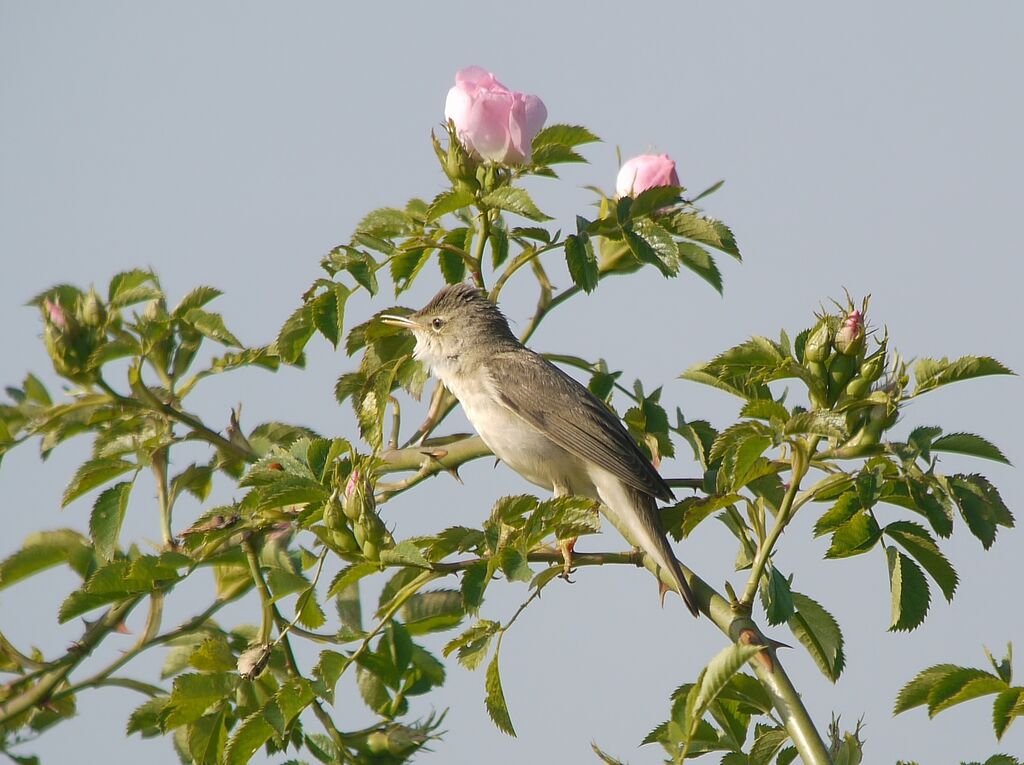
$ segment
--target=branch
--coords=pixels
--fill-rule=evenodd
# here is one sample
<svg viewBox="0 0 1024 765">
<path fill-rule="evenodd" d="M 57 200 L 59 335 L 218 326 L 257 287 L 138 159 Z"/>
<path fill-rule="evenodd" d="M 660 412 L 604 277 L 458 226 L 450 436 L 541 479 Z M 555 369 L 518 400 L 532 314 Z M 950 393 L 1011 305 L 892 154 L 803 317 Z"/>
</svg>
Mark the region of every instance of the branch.
<svg viewBox="0 0 1024 765">
<path fill-rule="evenodd" d="M 755 622 L 728 602 L 703 580 L 684 565 L 679 564 L 695 596 L 701 611 L 732 641 L 767 646 L 750 663 L 755 673 L 770 697 L 797 749 L 802 761 L 807 765 L 832 765 L 831 757 L 801 698 L 778 659 L 775 644 L 763 634 Z M 659 568 L 650 557 L 643 554 L 643 565 L 672 590 L 675 586 L 669 573 Z M 624 523 L 611 516 L 607 517 L 628 541 L 632 543 L 631 533 Z"/>
<path fill-rule="evenodd" d="M 464 463 L 492 454 L 479 436 L 468 436 L 456 441 L 435 446 L 414 446 L 401 449 L 390 449 L 380 454 L 384 464 L 378 468 L 378 474 L 385 474 L 394 472 L 415 471 L 412 475 L 398 481 L 386 483 L 378 483 L 376 501 L 381 503 L 442 471 L 454 471 Z"/>
</svg>

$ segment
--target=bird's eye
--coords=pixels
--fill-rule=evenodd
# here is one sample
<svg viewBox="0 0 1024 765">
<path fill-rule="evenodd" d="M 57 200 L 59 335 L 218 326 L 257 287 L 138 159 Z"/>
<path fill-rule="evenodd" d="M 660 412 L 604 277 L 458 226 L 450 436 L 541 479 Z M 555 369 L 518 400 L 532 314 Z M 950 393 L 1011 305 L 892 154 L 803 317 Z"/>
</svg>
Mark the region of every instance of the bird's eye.
<svg viewBox="0 0 1024 765">
<path fill-rule="evenodd" d="M 435 331 L 439 331 L 445 323 L 443 319 L 438 317 L 432 320 L 431 324 Z"/>
</svg>

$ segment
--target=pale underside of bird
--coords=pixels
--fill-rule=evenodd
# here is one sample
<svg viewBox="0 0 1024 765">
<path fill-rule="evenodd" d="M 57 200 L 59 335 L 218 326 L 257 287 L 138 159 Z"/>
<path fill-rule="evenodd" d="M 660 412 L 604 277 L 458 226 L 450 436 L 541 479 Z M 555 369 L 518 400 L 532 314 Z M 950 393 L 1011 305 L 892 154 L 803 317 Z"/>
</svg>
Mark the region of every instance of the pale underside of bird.
<svg viewBox="0 0 1024 765">
<path fill-rule="evenodd" d="M 603 511 L 624 525 L 628 537 L 668 574 L 691 611 L 698 615 L 697 603 L 662 528 L 656 500 L 671 500 L 673 493 L 617 417 L 585 387 L 517 340 L 500 311 L 483 293 L 467 285 L 454 285 L 443 288 L 423 309 L 408 316 L 383 316 L 385 322 L 412 331 L 417 341 L 415 354 L 460 402 L 469 421 L 495 456 L 530 482 L 561 496 L 570 494 L 599 500 Z"/>
</svg>

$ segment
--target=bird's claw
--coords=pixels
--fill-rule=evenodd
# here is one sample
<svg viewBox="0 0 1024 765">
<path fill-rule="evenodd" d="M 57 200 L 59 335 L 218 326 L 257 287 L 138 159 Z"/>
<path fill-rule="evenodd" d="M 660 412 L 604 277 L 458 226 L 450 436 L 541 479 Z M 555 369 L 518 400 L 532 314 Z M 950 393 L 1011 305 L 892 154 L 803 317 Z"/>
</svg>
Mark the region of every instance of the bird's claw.
<svg viewBox="0 0 1024 765">
<path fill-rule="evenodd" d="M 563 570 L 559 577 L 569 583 L 574 583 L 570 576 L 577 570 L 572 567 L 573 555 L 576 538 L 564 541 L 558 540 L 558 548 L 562 555 L 563 561 Z"/>
</svg>

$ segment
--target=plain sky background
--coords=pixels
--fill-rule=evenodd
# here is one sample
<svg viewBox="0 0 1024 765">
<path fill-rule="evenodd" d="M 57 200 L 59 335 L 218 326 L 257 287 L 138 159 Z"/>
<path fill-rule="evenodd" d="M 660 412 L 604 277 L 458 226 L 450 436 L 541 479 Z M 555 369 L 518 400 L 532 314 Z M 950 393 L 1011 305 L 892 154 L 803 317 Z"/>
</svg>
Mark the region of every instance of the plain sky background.
<svg viewBox="0 0 1024 765">
<path fill-rule="evenodd" d="M 671 153 L 691 190 L 727 179 L 705 208 L 734 227 L 746 263 L 724 262 L 725 299 L 692 276 L 664 282 L 650 268 L 635 278 L 610 281 L 551 316 L 534 338 L 534 348 L 599 358 L 664 390 L 665 403 L 723 426 L 737 417 L 737 401 L 676 378 L 680 371 L 753 334 L 800 331 L 827 298 L 872 293 L 871 321 L 888 327 L 895 346 L 912 357 L 990 353 L 1022 371 L 1020 248 L 1024 7 L 1017 3 L 458 3 L 57 3 L 0 1 L 0 379 L 15 384 L 31 369 L 54 381 L 29 297 L 57 281 L 103 285 L 116 270 L 155 267 L 173 300 L 199 282 L 225 290 L 217 305 L 238 337 L 255 345 L 270 340 L 318 272 L 318 260 L 371 208 L 434 195 L 445 186 L 428 141 L 457 68 L 480 63 L 513 88 L 541 95 L 553 121 L 585 124 L 606 140 L 583 151 L 593 164 L 566 170 L 564 182 L 534 181 L 535 198 L 566 227 L 592 200 L 582 185 L 614 186 L 616 145 L 627 156 L 652 149 Z M 593 762 L 590 740 L 632 764 L 661 762 L 660 748 L 636 748 L 647 731 L 667 716 L 671 689 L 693 678 L 724 642 L 707 620 L 693 621 L 675 599 L 659 608 L 656 585 L 640 570 L 609 568 L 580 571 L 573 586 L 555 582 L 505 639 L 502 662 L 505 690 L 519 739 L 498 733 L 482 708 L 484 676 L 450 663 L 448 683 L 428 701 L 449 711 L 446 736 L 423 763 Z M 911 634 L 890 634 L 886 565 L 880 552 L 845 561 L 821 561 L 828 540 L 810 537 L 817 506 L 808 508 L 782 540 L 776 564 L 839 618 L 847 638 L 848 669 L 837 685 L 828 684 L 800 646 L 782 656 L 822 729 L 835 711 L 847 727 L 864 716 L 867 762 L 981 760 L 998 750 L 1024 755 L 1024 723 L 996 744 L 990 727 L 991 701 L 973 702 L 930 721 L 921 710 L 891 718 L 895 692 L 917 671 L 937 661 L 981 666 L 984 644 L 1000 655 L 1009 639 L 1024 647 L 1020 531 L 1004 531 L 987 555 L 961 522 L 945 548 L 963 578 L 952 606 L 936 592 L 926 625 Z M 301 422 L 327 434 L 353 434 L 352 411 L 333 402 L 334 379 L 356 362 L 314 340 L 307 370 L 225 376 L 198 395 L 191 406 L 220 428 L 240 400 L 247 425 L 270 419 Z M 91 498 L 59 510 L 61 487 L 88 446 L 72 443 L 43 466 L 31 446 L 9 454 L 0 470 L 0 555 L 8 555 L 34 529 L 86 525 Z M 127 713 L 142 699 L 115 690 L 82 695 L 80 716 L 23 749 L 51 762 L 164 763 L 176 762 L 167 742 L 122 738 Z M 905 411 L 897 435 L 923 423 L 982 433 L 1022 464 L 1020 379 L 990 377 L 931 394 Z M 532 490 L 508 470 L 479 463 L 463 469 L 464 488 L 444 477 L 384 508 L 401 536 L 481 520 L 498 495 Z M 57 626 L 54 611 L 76 580 L 58 571 L 0 593 L 0 629 L 24 649 L 32 643 L 53 657 L 81 632 L 81 623 Z M 735 548 L 721 524 L 709 520 L 680 549 L 680 556 L 714 585 L 745 580 L 731 569 Z M 1024 492 L 1017 469 L 944 457 L 943 470 L 983 470 L 1020 519 Z M 158 537 L 151 487 L 134 493 L 127 533 L 137 540 Z M 483 616 L 505 620 L 526 596 L 525 587 L 494 586 Z M 168 626 L 202 607 L 203 586 L 170 598 Z M 341 727 L 363 724 L 370 716 L 350 690 L 334 711 Z M 524 322 L 535 297 L 526 289 L 511 289 L 504 307 L 511 318 Z M 419 306 L 436 288 L 440 278 L 431 266 L 403 302 Z M 254 600 L 224 614 L 226 624 L 257 620 Z M 696 470 L 683 449 L 662 472 L 682 477 Z M 617 549 L 622 541 L 610 533 L 581 542 L 581 549 Z M 161 658 L 154 653 L 128 673 L 153 680 Z M 108 660 L 135 638 L 116 636 L 97 658 Z M 362 296 L 350 303 L 350 326 L 372 309 Z M 387 286 L 374 308 L 391 304 Z M 768 632 L 795 645 L 787 631 Z"/>
</svg>

